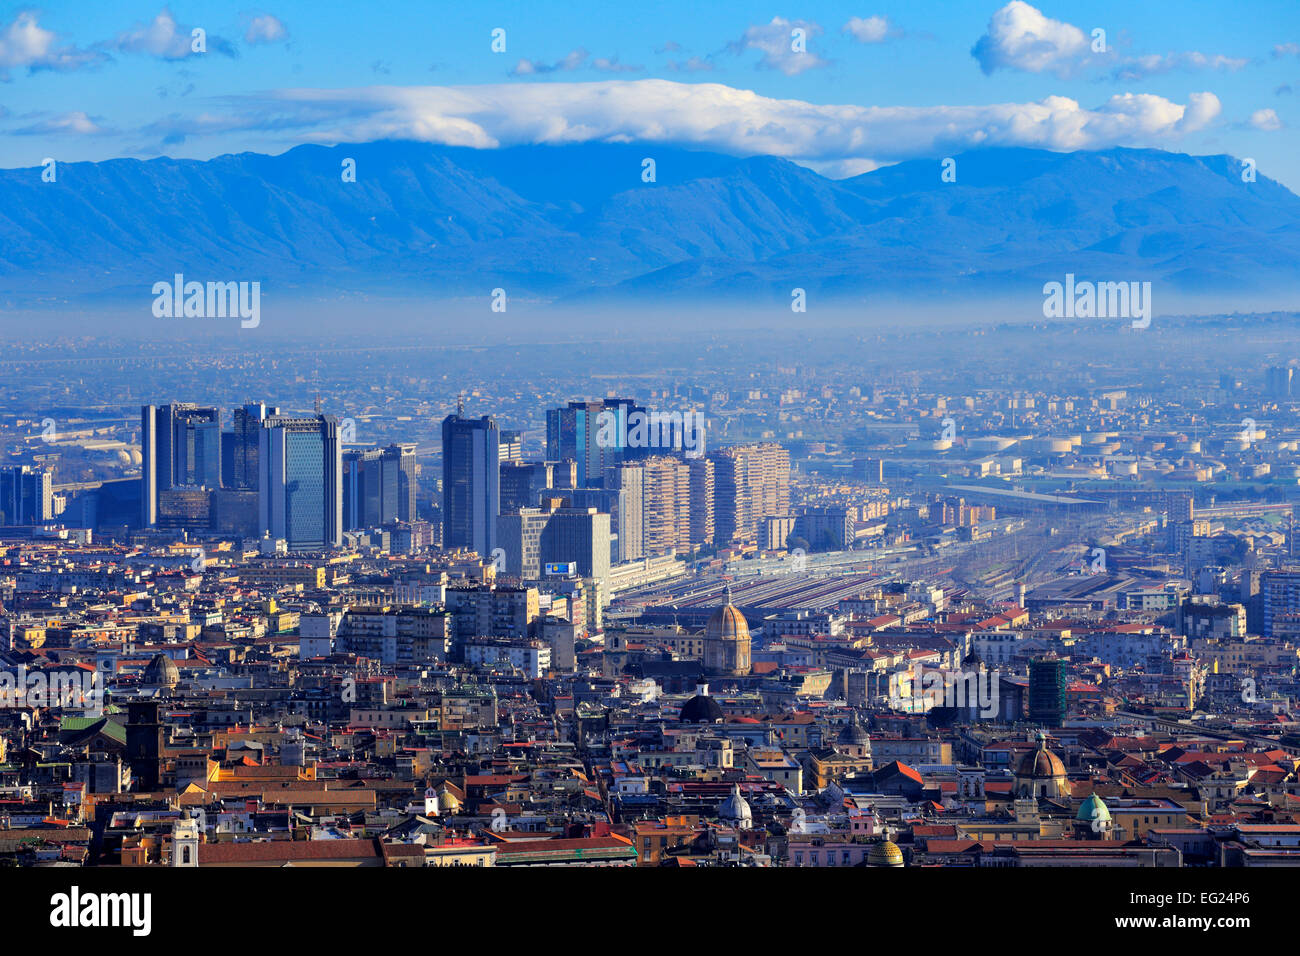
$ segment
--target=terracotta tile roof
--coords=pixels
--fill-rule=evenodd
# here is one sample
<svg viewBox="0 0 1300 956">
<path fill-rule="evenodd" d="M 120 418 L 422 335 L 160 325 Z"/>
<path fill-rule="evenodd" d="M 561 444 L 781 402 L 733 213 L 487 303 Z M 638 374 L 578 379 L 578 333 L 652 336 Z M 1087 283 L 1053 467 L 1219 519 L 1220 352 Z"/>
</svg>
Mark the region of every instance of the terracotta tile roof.
<svg viewBox="0 0 1300 956">
<path fill-rule="evenodd" d="M 498 857 L 547 851 L 560 852 L 584 849 L 625 849 L 632 845 L 630 840 L 616 835 L 611 836 L 568 839 L 548 839 L 542 840 L 530 839 L 498 844 L 497 849 Z"/>
<path fill-rule="evenodd" d="M 245 864 L 362 859 L 378 859 L 381 855 L 377 841 L 372 839 L 331 839 L 327 840 L 299 841 L 279 840 L 237 843 L 199 844 L 199 864 Z"/>
</svg>

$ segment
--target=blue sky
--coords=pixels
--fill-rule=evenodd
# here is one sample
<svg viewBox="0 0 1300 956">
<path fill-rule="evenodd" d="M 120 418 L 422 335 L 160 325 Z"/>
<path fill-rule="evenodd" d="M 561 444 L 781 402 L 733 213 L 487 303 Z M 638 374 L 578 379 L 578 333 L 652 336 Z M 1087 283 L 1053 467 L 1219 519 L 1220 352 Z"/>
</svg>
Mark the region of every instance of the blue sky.
<svg viewBox="0 0 1300 956">
<path fill-rule="evenodd" d="M 901 2 L 708 5 L 697 2 L 599 3 L 330 4 L 269 0 L 266 7 L 180 2 L 56 2 L 33 6 L 0 4 L 0 167 L 36 166 L 47 156 L 66 161 L 165 155 L 200 159 L 235 151 L 279 152 L 301 142 L 331 142 L 401 136 L 480 146 L 601 139 L 662 141 L 741 153 L 774 152 L 837 176 L 916 156 L 941 156 L 982 145 L 1022 145 L 1066 149 L 1127 145 L 1254 158 L 1261 171 L 1300 192 L 1300 5 L 1294 0 L 1254 0 L 1242 11 L 1222 2 Z M 191 30 L 205 29 L 207 52 L 192 52 Z M 491 51 L 494 28 L 505 29 L 505 53 Z M 1096 28 L 1105 30 L 1105 49 L 1094 50 Z M 791 33 L 802 30 L 806 42 L 799 52 Z"/>
</svg>

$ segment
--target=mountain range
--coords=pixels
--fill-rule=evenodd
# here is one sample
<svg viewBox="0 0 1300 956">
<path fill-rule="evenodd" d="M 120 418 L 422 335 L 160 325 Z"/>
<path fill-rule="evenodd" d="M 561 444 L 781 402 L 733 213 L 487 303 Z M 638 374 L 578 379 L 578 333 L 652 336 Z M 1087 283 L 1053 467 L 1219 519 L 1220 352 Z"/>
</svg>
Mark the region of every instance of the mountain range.
<svg viewBox="0 0 1300 956">
<path fill-rule="evenodd" d="M 27 306 L 150 298 L 149 287 L 178 273 L 200 281 L 257 280 L 266 296 L 413 295 L 451 299 L 489 295 L 498 286 L 513 296 L 560 302 L 638 297 L 785 297 L 797 286 L 815 295 L 852 300 L 879 294 L 928 296 L 1034 286 L 1071 274 L 1099 281 L 1141 280 L 1192 295 L 1205 292 L 1289 294 L 1300 286 L 1300 197 L 1262 174 L 1247 183 L 1239 159 L 1136 149 L 1059 153 L 1025 149 L 989 149 L 951 156 L 956 182 L 944 182 L 942 158 L 909 161 L 838 181 L 781 158 L 744 158 L 644 144 L 588 144 L 478 150 L 402 141 L 326 146 L 305 145 L 276 156 L 245 153 L 198 161 L 165 158 L 57 164 L 55 182 L 43 182 L 41 167 L 0 171 L 0 304 Z M 654 160 L 654 182 L 642 181 L 647 158 Z M 345 181 L 350 159 L 356 181 Z"/>
</svg>

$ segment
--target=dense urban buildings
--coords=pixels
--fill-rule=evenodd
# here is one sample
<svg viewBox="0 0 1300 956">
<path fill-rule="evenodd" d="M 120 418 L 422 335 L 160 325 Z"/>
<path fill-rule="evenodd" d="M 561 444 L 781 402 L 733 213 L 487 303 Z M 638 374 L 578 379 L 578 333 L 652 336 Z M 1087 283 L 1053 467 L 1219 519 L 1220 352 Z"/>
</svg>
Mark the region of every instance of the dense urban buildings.
<svg viewBox="0 0 1300 956">
<path fill-rule="evenodd" d="M 604 458 L 587 444 L 551 446 L 548 423 L 575 410 L 675 407 L 672 389 L 647 385 L 645 400 L 574 401 L 560 389 L 465 367 L 474 414 L 450 396 L 392 418 L 301 412 L 311 393 L 232 406 L 215 397 L 145 405 L 140 418 L 68 420 L 58 441 L 28 440 L 40 415 L 0 421 L 16 460 L 0 470 L 0 690 L 0 791 L 6 799 L 0 855 L 19 864 L 198 867 L 327 864 L 429 866 L 1268 866 L 1300 864 L 1291 838 L 1300 790 L 1300 600 L 1291 511 L 1300 464 L 1270 373 L 1243 374 L 1188 409 L 1187 370 L 1104 373 L 1147 384 L 1123 393 L 1104 382 L 1048 387 L 1031 378 L 1002 383 L 955 342 L 947 380 L 922 387 L 889 355 L 874 374 L 834 364 L 772 372 L 774 387 L 729 391 L 727 370 L 677 406 L 704 409 L 713 446 L 696 456 L 684 445 Z M 1252 417 L 1268 438 L 1245 444 L 1230 426 L 1200 427 L 1195 420 Z M 956 408 L 966 415 L 953 440 L 942 435 Z M 512 400 L 501 380 L 544 401 Z M 785 376 L 826 384 L 799 391 Z M 1012 338 L 985 347 L 1014 353 Z"/>
<path fill-rule="evenodd" d="M 0 420 L 10 459 L 0 473 L 0 689 L 13 688 L 0 736 L 6 860 L 110 867 L 347 866 L 1238 867 L 1293 865 L 1300 731 L 1291 715 L 1300 680 L 1300 574 L 1291 515 L 1300 460 L 1272 367 L 1197 348 L 1150 368 L 1096 348 L 1093 371 L 1059 382 L 988 362 L 1047 348 L 1009 334 L 937 345 L 925 354 L 943 374 L 912 378 L 904 346 L 873 364 L 816 356 L 763 370 L 742 350 L 689 390 L 652 379 L 609 384 L 628 399 L 583 399 L 583 372 L 534 354 L 535 372 L 451 359 L 463 381 L 378 415 L 340 372 L 330 413 L 315 408 L 315 384 L 257 395 L 258 359 L 232 365 L 229 395 L 162 380 L 118 418 L 95 411 L 103 386 L 46 441 L 39 407 Z M 702 413 L 711 444 L 696 456 L 686 442 L 642 449 L 548 442 L 548 419 L 575 409 Z"/>
<path fill-rule="evenodd" d="M 1300 867 L 1300 113 L 1296 0 L 1239 5 L 1013 0 L 787 8 L 660 4 L 625 15 L 588 3 L 461 8 L 395 0 L 378 16 L 292 1 L 264 8 L 128 3 L 0 11 L 0 360 L 0 854 L 13 939 L 194 941 L 196 922 L 290 931 L 296 948 L 375 946 L 426 914 L 495 944 L 540 936 L 531 913 L 595 946 L 730 948 L 791 929 L 803 945 L 843 946 L 888 918 L 1002 946 L 1158 928 L 1225 934 L 1289 917 L 1287 868 Z M 787 870 L 797 906 L 732 907 L 743 869 Z M 480 891 L 470 870 L 525 869 L 506 895 Z M 377 868 L 438 868 L 441 873 L 382 881 Z M 665 921 L 689 885 L 688 927 Z"/>
</svg>

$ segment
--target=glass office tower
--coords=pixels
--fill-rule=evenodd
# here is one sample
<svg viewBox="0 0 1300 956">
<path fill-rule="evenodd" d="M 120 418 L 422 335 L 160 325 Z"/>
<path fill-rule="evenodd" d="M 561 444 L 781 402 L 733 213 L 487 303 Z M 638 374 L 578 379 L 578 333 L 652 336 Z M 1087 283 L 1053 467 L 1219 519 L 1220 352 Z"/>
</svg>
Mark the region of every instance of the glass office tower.
<svg viewBox="0 0 1300 956">
<path fill-rule="evenodd" d="M 444 419 L 442 427 L 443 475 L 443 547 L 450 549 L 460 547 L 474 550 L 483 558 L 489 558 L 496 545 L 497 519 L 499 512 L 499 430 L 494 420 L 486 416 L 479 419 L 468 419 L 457 413 Z"/>
<path fill-rule="evenodd" d="M 285 540 L 290 551 L 323 550 L 341 545 L 343 509 L 342 488 L 342 459 L 337 420 L 332 416 L 319 415 L 305 418 L 271 416 L 262 421 L 258 457 L 259 479 L 259 525 L 273 537 Z"/>
</svg>

